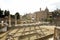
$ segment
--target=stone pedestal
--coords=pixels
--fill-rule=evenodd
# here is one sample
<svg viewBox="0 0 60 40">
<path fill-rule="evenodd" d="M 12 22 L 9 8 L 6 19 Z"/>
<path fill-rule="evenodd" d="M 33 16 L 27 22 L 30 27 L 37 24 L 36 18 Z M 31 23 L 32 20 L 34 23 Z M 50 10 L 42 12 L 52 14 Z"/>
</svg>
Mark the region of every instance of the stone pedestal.
<svg viewBox="0 0 60 40">
<path fill-rule="evenodd" d="M 54 40 L 60 40 L 60 27 L 56 27 L 54 31 Z"/>
</svg>

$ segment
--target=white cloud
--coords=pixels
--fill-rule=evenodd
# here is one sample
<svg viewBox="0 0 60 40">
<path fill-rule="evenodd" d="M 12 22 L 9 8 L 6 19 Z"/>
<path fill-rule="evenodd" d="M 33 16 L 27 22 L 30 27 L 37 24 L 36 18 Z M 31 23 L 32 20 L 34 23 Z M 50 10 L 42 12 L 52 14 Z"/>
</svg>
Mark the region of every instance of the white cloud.
<svg viewBox="0 0 60 40">
<path fill-rule="evenodd" d="M 22 16 L 25 12 L 26 13 L 31 12 L 38 11 L 40 7 L 43 9 L 45 9 L 47 5 L 47 7 L 48 7 L 50 11 L 56 9 L 57 8 L 57 4 L 56 3 L 60 2 L 60 0 L 0 0 L 0 8 L 5 9 L 3 10 L 7 9 L 5 10 L 10 10 L 11 12 L 11 14 L 13 14 L 18 11 Z M 55 4 L 56 4 L 56 5 L 55 6 Z"/>
</svg>

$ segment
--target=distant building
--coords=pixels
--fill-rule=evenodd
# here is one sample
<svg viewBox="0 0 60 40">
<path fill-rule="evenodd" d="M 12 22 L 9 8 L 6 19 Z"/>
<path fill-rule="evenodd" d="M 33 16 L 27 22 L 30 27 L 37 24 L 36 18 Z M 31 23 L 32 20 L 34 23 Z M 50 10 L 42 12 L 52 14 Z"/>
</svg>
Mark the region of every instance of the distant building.
<svg viewBox="0 0 60 40">
<path fill-rule="evenodd" d="M 24 18 L 27 19 L 35 21 L 41 21 L 45 20 L 50 17 L 52 16 L 52 12 L 49 12 L 49 8 L 48 10 L 47 6 L 45 10 L 41 10 L 41 7 L 40 10 L 33 13 L 31 13 L 24 15 Z"/>
<path fill-rule="evenodd" d="M 60 26 L 60 13 L 58 12 L 54 12 L 53 15 L 54 22 L 56 26 Z"/>
<path fill-rule="evenodd" d="M 48 18 L 49 11 L 47 7 L 43 12 L 40 7 L 40 11 L 35 12 L 36 16 L 36 21 L 40 21 L 44 20 Z"/>
</svg>

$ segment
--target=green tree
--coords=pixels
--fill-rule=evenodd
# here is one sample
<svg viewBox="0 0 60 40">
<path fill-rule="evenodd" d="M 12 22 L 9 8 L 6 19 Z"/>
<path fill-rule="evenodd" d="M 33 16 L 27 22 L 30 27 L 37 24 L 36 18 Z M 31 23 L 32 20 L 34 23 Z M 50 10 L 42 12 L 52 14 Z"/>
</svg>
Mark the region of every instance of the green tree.
<svg viewBox="0 0 60 40">
<path fill-rule="evenodd" d="M 20 19 L 20 15 L 19 12 L 16 12 L 15 17 L 16 15 L 17 19 Z"/>
<path fill-rule="evenodd" d="M 0 18 L 4 17 L 3 16 L 3 10 L 0 9 Z"/>
<path fill-rule="evenodd" d="M 9 16 L 10 12 L 10 11 L 5 10 L 4 12 L 5 16 Z"/>
<path fill-rule="evenodd" d="M 16 16 L 11 14 L 11 18 L 13 18 L 14 20 L 15 17 Z"/>
</svg>

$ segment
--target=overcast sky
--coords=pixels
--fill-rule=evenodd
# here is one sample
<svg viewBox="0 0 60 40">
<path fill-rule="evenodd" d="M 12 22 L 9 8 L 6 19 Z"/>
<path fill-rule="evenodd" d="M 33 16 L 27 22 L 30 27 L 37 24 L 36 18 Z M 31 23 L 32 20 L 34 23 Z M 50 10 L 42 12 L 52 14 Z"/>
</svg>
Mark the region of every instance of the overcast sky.
<svg viewBox="0 0 60 40">
<path fill-rule="evenodd" d="M 0 7 L 2 10 L 6 10 L 5 9 L 10 11 L 12 15 L 13 13 L 14 15 L 17 11 L 18 12 L 22 15 L 27 14 L 25 13 L 30 13 L 31 12 L 32 13 L 36 11 L 39 11 L 39 8 L 42 8 L 43 11 L 46 7 L 47 6 L 50 12 L 51 11 L 52 11 L 56 9 L 57 8 L 59 8 L 60 10 L 60 0 L 0 0 Z"/>
</svg>

